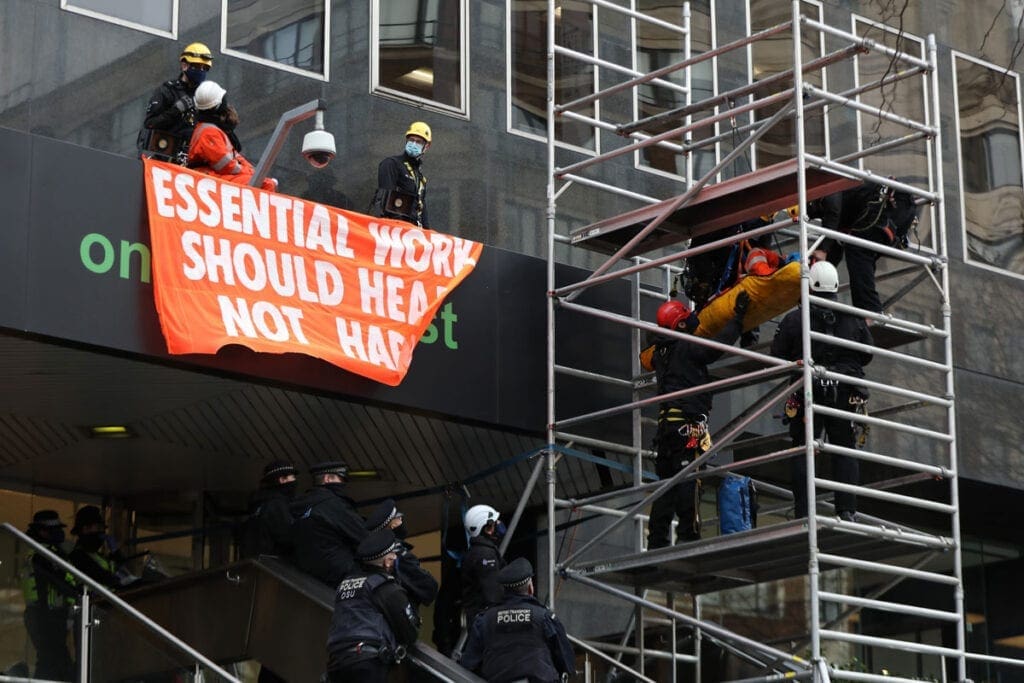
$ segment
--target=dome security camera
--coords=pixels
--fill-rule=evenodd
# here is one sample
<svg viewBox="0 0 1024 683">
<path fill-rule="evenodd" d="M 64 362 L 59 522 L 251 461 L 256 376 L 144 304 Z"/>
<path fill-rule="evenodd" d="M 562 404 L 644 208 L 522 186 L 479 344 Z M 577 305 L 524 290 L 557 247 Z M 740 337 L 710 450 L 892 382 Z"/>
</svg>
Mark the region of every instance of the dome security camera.
<svg viewBox="0 0 1024 683">
<path fill-rule="evenodd" d="M 336 150 L 334 136 L 329 132 L 322 130 L 315 130 L 305 134 L 301 153 L 314 168 L 325 168 L 336 155 Z"/>
</svg>

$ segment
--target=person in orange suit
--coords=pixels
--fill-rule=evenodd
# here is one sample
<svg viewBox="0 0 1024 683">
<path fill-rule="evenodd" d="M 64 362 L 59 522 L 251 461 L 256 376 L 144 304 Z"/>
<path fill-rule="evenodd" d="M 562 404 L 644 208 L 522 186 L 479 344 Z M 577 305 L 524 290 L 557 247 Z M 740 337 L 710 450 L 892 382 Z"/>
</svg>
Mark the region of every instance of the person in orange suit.
<svg viewBox="0 0 1024 683">
<path fill-rule="evenodd" d="M 241 154 L 241 144 L 235 132 L 239 119 L 237 112 L 227 101 L 225 89 L 213 81 L 205 81 L 197 88 L 195 96 L 196 123 L 189 146 L 188 167 L 236 184 L 249 184 L 255 171 L 254 166 Z M 265 190 L 276 191 L 278 183 L 274 178 L 265 178 L 260 185 Z"/>
</svg>

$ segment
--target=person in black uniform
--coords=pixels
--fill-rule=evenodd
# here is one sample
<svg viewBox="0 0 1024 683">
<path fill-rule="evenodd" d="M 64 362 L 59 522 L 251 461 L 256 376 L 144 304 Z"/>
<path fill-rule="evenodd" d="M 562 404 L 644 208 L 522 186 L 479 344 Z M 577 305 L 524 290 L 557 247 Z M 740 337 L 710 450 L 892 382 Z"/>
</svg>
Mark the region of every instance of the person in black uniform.
<svg viewBox="0 0 1024 683">
<path fill-rule="evenodd" d="M 149 100 L 142 129 L 139 134 L 137 143 L 141 156 L 148 156 L 185 165 L 187 158 L 187 150 L 195 122 L 196 110 L 193 98 L 197 87 L 204 81 L 213 64 L 212 53 L 204 43 L 194 42 L 185 47 L 180 56 L 180 72 L 176 78 L 166 81 L 154 91 Z"/>
<path fill-rule="evenodd" d="M 333 588 L 351 571 L 354 565 L 353 553 L 357 545 L 366 535 L 363 518 L 356 512 L 353 501 L 344 494 L 348 470 L 344 463 L 336 461 L 320 463 L 309 469 L 314 481 L 314 487 L 297 499 L 292 506 L 293 519 L 292 530 L 295 565 Z"/>
<path fill-rule="evenodd" d="M 660 402 L 656 445 L 657 449 L 656 474 L 662 479 L 670 478 L 711 447 L 707 423 L 712 405 L 712 393 L 706 392 Z M 708 365 L 724 355 L 721 351 L 673 337 L 662 336 L 657 339 L 653 359 L 659 396 L 704 384 L 709 381 Z M 701 531 L 699 514 L 700 482 L 694 478 L 678 484 L 653 502 L 650 515 L 648 549 L 669 546 L 671 525 L 674 516 L 678 517 L 677 539 L 684 542 L 699 539 Z M 670 300 L 659 306 L 656 323 L 663 328 L 693 334 L 699 325 L 698 316 L 678 300 Z M 747 292 L 739 292 L 734 307 L 734 316 L 713 339 L 718 342 L 731 345 L 739 338 L 743 327 L 743 317 L 749 303 Z"/>
<path fill-rule="evenodd" d="M 873 339 L 863 318 L 819 306 L 811 305 L 811 330 L 871 346 Z M 873 359 L 870 353 L 815 341 L 812 345 L 811 354 L 815 364 L 833 371 L 855 377 L 864 377 L 864 367 Z M 854 411 L 867 400 L 866 391 L 856 385 L 824 379 L 816 379 L 813 388 L 814 403 L 849 411 Z M 778 327 L 771 349 L 772 355 L 789 360 L 797 360 L 803 357 L 800 312 L 799 307 L 786 315 Z M 852 420 L 816 414 L 813 433 L 817 435 L 824 431 L 832 445 L 854 448 L 856 440 Z M 838 276 L 835 266 L 826 261 L 818 261 L 810 268 L 810 288 L 819 297 L 835 300 L 838 288 Z M 805 456 L 799 454 L 791 459 L 796 518 L 805 517 L 808 512 L 808 498 Z M 798 394 L 787 405 L 790 435 L 794 446 L 806 444 L 803 406 Z M 842 483 L 859 484 L 859 462 L 854 458 L 838 454 L 830 454 L 835 479 Z M 856 496 L 852 493 L 835 491 L 835 505 L 837 516 L 848 521 L 855 520 Z M 789 415 L 790 404 L 796 409 L 793 415 Z"/>
<path fill-rule="evenodd" d="M 414 547 L 405 541 L 407 534 L 403 514 L 398 510 L 394 500 L 388 499 L 379 504 L 367 518 L 365 526 L 370 533 L 384 529 L 390 529 L 398 540 L 394 573 L 395 577 L 406 591 L 412 603 L 417 607 L 431 604 L 437 596 L 439 588 L 437 581 L 429 572 L 422 568 L 420 561 L 412 551 Z"/>
<path fill-rule="evenodd" d="M 499 572 L 498 580 L 505 590 L 500 604 L 484 611 L 474 622 L 460 663 L 464 667 L 478 673 L 490 683 L 509 683 L 515 681 L 528 681 L 532 683 L 556 683 L 576 674 L 574 653 L 563 626 L 552 612 L 540 604 L 534 596 L 533 570 L 528 560 L 519 557 Z"/>
<path fill-rule="evenodd" d="M 404 658 L 406 649 L 417 641 L 420 620 L 405 591 L 393 575 L 395 562 L 401 546 L 390 529 L 381 529 L 368 534 L 356 547 L 355 556 L 360 561 L 360 568 L 347 575 L 337 586 L 334 609 L 327 641 L 328 659 L 328 680 L 332 683 L 350 682 L 375 683 L 387 681 L 390 667 Z"/>
<path fill-rule="evenodd" d="M 910 195 L 903 192 L 890 192 L 887 187 L 872 183 L 865 183 L 859 186 L 815 200 L 808 205 L 808 217 L 820 219 L 823 227 L 837 231 L 848 232 L 858 237 L 889 247 L 901 248 L 905 246 L 906 235 L 918 221 L 918 208 Z M 827 237 L 813 254 L 814 260 L 826 260 L 837 266 L 845 256 L 850 284 L 851 302 L 853 306 L 873 312 L 883 312 L 882 302 L 876 287 L 876 269 L 881 253 L 859 245 L 844 243 Z"/>
<path fill-rule="evenodd" d="M 500 522 L 498 510 L 486 505 L 477 505 L 470 508 L 464 516 L 465 529 L 470 536 L 470 546 L 463 557 L 461 567 L 462 589 L 462 604 L 466 619 L 466 628 L 470 627 L 478 614 L 489 606 L 497 604 L 502 600 L 503 592 L 497 578 L 498 572 L 506 565 L 499 551 L 498 545 L 504 533 L 504 525 Z"/>
<path fill-rule="evenodd" d="M 293 520 L 291 506 L 296 494 L 298 470 L 290 463 L 282 460 L 275 460 L 265 466 L 260 482 L 260 487 L 249 498 L 249 515 L 244 525 L 239 556 L 246 558 L 270 555 L 288 558 L 292 553 L 292 526 Z"/>
<path fill-rule="evenodd" d="M 28 558 L 22 583 L 22 588 L 26 606 L 24 617 L 27 632 L 36 652 L 35 678 L 54 681 L 72 681 L 74 674 L 74 663 L 68 647 L 68 619 L 71 606 L 77 596 L 74 577 L 52 563 L 40 554 L 33 552 Z M 53 510 L 40 510 L 34 514 L 33 519 L 28 528 L 28 535 L 52 552 L 63 559 L 64 555 L 60 547 L 65 538 L 64 530 L 67 526 L 60 521 L 59 514 Z"/>
<path fill-rule="evenodd" d="M 105 534 L 106 526 L 102 512 L 97 506 L 87 505 L 77 511 L 71 533 L 77 537 L 74 548 L 69 555 L 69 560 L 75 567 L 94 580 L 108 588 L 119 589 L 124 585 L 117 573 L 119 566 L 124 560 L 113 538 Z"/>
<path fill-rule="evenodd" d="M 388 157 L 381 161 L 378 168 L 378 186 L 371 204 L 369 213 L 374 216 L 400 219 L 428 229 L 429 223 L 425 198 L 427 180 L 422 170 L 422 156 L 431 145 L 432 133 L 429 125 L 423 122 L 413 122 L 406 133 L 406 143 L 402 154 Z"/>
</svg>

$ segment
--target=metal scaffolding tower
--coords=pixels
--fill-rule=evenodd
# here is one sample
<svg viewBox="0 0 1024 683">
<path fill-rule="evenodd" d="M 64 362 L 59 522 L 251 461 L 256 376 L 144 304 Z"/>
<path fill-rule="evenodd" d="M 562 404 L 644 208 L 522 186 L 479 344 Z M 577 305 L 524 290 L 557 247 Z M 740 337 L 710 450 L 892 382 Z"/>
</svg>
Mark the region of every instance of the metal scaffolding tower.
<svg viewBox="0 0 1024 683">
<path fill-rule="evenodd" d="M 616 65 L 564 45 L 558 40 L 561 8 L 552 0 L 547 3 L 548 443 L 595 447 L 632 460 L 632 486 L 573 501 L 558 497 L 558 447 L 547 454 L 548 601 L 553 604 L 556 581 L 572 581 L 637 606 L 634 619 L 635 645 L 576 641 L 604 661 L 626 652 L 638 655 L 634 666 L 619 665 L 644 681 L 646 657 L 692 663 L 700 680 L 699 641 L 706 637 L 762 672 L 744 680 L 909 680 L 854 670 L 826 656 L 829 643 L 921 653 L 955 662 L 956 680 L 966 681 L 965 621 L 960 548 L 954 379 L 935 38 L 930 35 L 919 57 L 801 14 L 807 4 L 794 0 L 789 20 L 695 55 L 692 51 L 690 5 L 676 24 L 637 10 L 638 1 L 578 0 L 631 25 L 629 65 Z M 869 249 L 900 267 L 883 276 L 902 283 L 882 314 L 812 295 L 805 258 L 799 283 L 804 358 L 796 364 L 772 357 L 762 348 L 725 347 L 709 340 L 660 329 L 643 319 L 644 303 L 664 301 L 685 258 L 744 239 L 787 230 L 800 254 L 809 255 L 824 237 Z M 644 509 L 676 483 L 699 476 L 705 480 L 782 463 L 805 457 L 810 506 L 807 517 L 645 552 L 641 532 L 631 552 L 602 556 L 599 542 L 629 524 L 642 531 Z M 808 201 L 890 175 L 870 168 L 872 161 L 910 143 L 925 147 L 924 176 L 884 182 L 917 198 L 932 233 L 932 244 L 918 249 L 896 249 L 827 228 L 807 218 Z M 653 456 L 643 432 L 660 400 L 704 391 L 735 396 L 746 405 L 715 433 L 713 448 L 670 479 L 643 483 L 644 460 Z M 804 637 L 786 645 L 761 642 L 702 618 L 699 596 L 734 587 L 805 576 L 809 593 Z M 709 384 L 669 396 L 655 396 L 638 362 L 642 333 L 673 335 L 727 352 Z M 631 378 L 610 376 L 557 357 L 560 315 L 586 316 L 631 330 L 623 353 L 633 357 Z M 759 42 L 787 36 L 793 45 L 789 69 L 723 93 L 697 98 L 690 74 L 724 56 L 749 50 Z M 806 118 L 810 112 L 841 111 L 908 131 L 871 145 L 858 134 L 857 151 L 840 156 L 808 150 Z M 748 430 L 795 390 L 803 394 L 807 412 L 806 446 L 777 446 L 778 438 L 750 438 Z M 685 92 L 685 105 L 659 114 L 614 122 L 603 117 L 624 107 L 597 105 L 656 82 Z M 643 205 L 557 234 L 560 202 L 570 193 L 605 193 Z M 812 342 L 825 338 L 849 348 L 873 352 L 877 363 L 896 370 L 862 379 L 833 372 L 812 358 Z M 941 646 L 857 631 L 857 617 L 876 612 L 943 627 L 951 636 Z M 868 318 L 877 344 L 874 348 L 829 337 L 810 329 L 810 304 Z M 643 72 L 639 67 L 636 26 L 646 23 L 681 35 L 685 49 L 680 61 Z M 557 388 L 566 376 L 619 390 L 625 401 L 583 414 L 561 414 Z M 752 157 L 751 147 L 785 121 L 792 133 L 792 158 L 716 182 L 738 159 Z M 883 409 L 856 415 L 814 402 L 811 388 L 816 380 L 839 381 L 868 389 Z M 868 52 L 883 56 L 890 65 L 878 79 L 832 93 L 819 76 L 826 66 L 849 64 Z M 649 187 L 672 185 L 627 163 L 653 146 L 684 156 L 684 172 L 667 199 L 649 196 Z M 609 515 L 606 527 L 560 557 L 556 522 L 563 509 Z M 614 83 L 585 96 L 560 103 L 556 66 L 570 61 L 587 64 Z M 874 432 L 864 448 L 849 449 L 818 439 L 810 424 L 813 414 L 849 419 Z M 558 138 L 567 121 L 620 135 L 625 142 L 583 157 Z M 815 468 L 830 454 L 844 455 L 886 474 L 877 481 L 857 486 L 833 480 Z M 689 239 L 797 204 L 798 216 L 704 245 L 675 250 Z M 833 515 L 819 493 L 847 492 L 893 513 L 892 520 L 861 513 L 852 522 Z M 631 286 L 630 315 L 603 310 L 577 298 L 588 289 L 625 281 Z M 556 256 L 572 248 L 607 256 L 582 279 L 567 284 L 556 279 Z M 673 628 L 670 653 L 644 648 L 644 622 L 653 612 Z M 925 99 L 921 120 L 895 113 L 904 82 L 916 82 Z M 945 596 L 940 607 L 916 604 L 893 588 L 909 579 Z M 602 436 L 600 425 L 610 417 L 630 416 L 631 434 L 618 440 Z M 698 151 L 732 141 L 728 155 L 695 169 Z M 697 645 L 693 655 L 676 652 L 675 626 L 691 630 Z M 822 54 L 808 59 L 801 47 L 808 32 L 819 37 Z M 761 491 L 792 501 L 787 487 L 761 482 Z M 945 488 L 940 500 L 918 484 L 937 481 Z M 915 289 L 914 307 L 888 309 Z M 695 596 L 692 611 L 675 607 L 682 594 Z M 889 89 L 882 106 L 874 106 L 867 94 Z M 714 456 L 732 450 L 733 462 L 711 466 Z M 825 53 L 825 38 L 839 48 Z M 620 182 L 629 171 L 636 185 Z M 603 23 L 595 21 L 598 44 Z"/>
</svg>

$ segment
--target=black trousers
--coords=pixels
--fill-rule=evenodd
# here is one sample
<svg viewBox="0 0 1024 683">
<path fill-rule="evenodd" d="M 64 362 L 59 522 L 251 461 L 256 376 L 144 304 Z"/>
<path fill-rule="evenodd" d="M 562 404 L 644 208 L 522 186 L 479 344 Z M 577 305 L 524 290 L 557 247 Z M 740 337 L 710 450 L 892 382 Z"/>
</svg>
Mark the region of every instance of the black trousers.
<svg viewBox="0 0 1024 683">
<path fill-rule="evenodd" d="M 691 479 L 676 485 L 652 503 L 649 522 L 648 549 L 670 546 L 672 518 L 678 518 L 677 539 L 682 542 L 700 539 L 699 501 L 701 484 L 699 480 Z M 672 477 L 702 453 L 700 447 L 687 447 L 690 437 L 679 434 L 679 427 L 686 423 L 662 420 L 658 426 L 656 472 L 662 480 Z"/>
<path fill-rule="evenodd" d="M 817 438 L 826 433 L 829 444 L 851 448 L 855 448 L 855 436 L 851 420 L 816 414 L 813 433 Z M 806 460 L 804 455 L 798 454 L 791 459 L 792 489 L 795 499 L 795 517 L 806 517 L 808 513 L 808 496 L 806 478 Z M 829 454 L 833 467 L 833 476 L 836 481 L 854 485 L 859 483 L 859 460 L 839 454 Z M 815 389 L 815 401 L 842 410 L 853 411 L 850 399 L 852 386 L 839 383 L 832 394 Z M 805 426 L 803 408 L 788 424 L 793 446 L 805 445 Z M 835 491 L 834 495 L 836 514 L 856 511 L 856 496 L 851 493 Z"/>
<path fill-rule="evenodd" d="M 346 662 L 343 666 L 328 671 L 328 679 L 330 683 L 387 683 L 391 665 L 375 657 Z"/>
<path fill-rule="evenodd" d="M 74 664 L 68 646 L 67 610 L 61 609 L 53 610 L 30 604 L 26 609 L 24 617 L 27 632 L 36 651 L 36 664 L 33 677 L 55 681 L 74 681 Z"/>
</svg>

